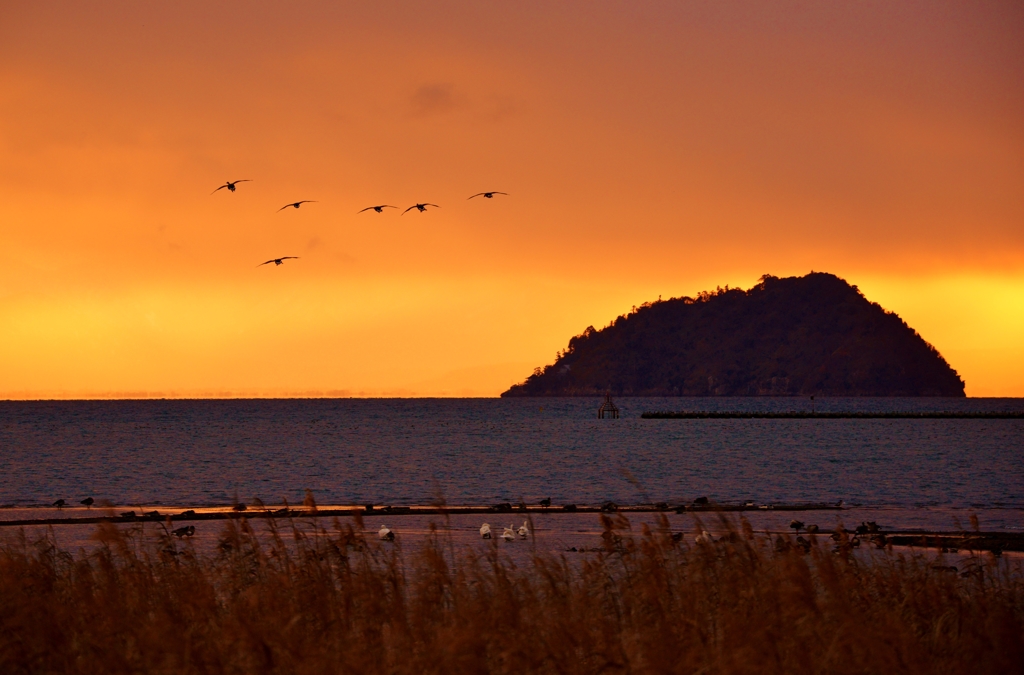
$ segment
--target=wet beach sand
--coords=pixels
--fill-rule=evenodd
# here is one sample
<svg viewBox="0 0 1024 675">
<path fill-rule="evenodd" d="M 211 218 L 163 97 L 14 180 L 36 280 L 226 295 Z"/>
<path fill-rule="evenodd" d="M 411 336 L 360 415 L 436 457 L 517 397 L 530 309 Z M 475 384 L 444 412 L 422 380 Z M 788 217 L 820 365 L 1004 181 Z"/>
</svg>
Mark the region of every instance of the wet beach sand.
<svg viewBox="0 0 1024 675">
<path fill-rule="evenodd" d="M 525 524 L 532 536 L 501 544 L 511 553 L 528 547 L 531 552 L 556 553 L 598 550 L 602 547 L 602 515 L 622 516 L 636 534 L 645 526 L 656 529 L 665 521 L 669 529 L 690 541 L 704 529 L 717 539 L 738 528 L 743 517 L 758 534 L 811 538 L 810 527 L 824 544 L 838 528 L 853 535 L 861 524 L 873 523 L 894 547 L 1011 552 L 1024 551 L 1024 510 L 1012 509 L 977 511 L 941 509 L 831 508 L 826 509 L 754 508 L 724 511 L 691 507 L 683 513 L 640 506 L 624 506 L 613 512 L 602 513 L 599 506 L 579 506 L 575 512 L 565 512 L 562 507 L 517 509 L 499 512 L 490 507 L 464 505 L 409 507 L 377 506 L 367 512 L 365 505 L 322 505 L 315 511 L 282 505 L 260 507 L 170 507 L 166 505 L 141 505 L 133 507 L 15 508 L 0 509 L 0 542 L 21 530 L 31 539 L 48 538 L 64 550 L 90 549 L 96 544 L 95 533 L 99 521 L 113 522 L 120 529 L 155 537 L 189 525 L 195 528 L 190 536 L 198 551 L 212 553 L 227 521 L 247 520 L 257 532 L 267 529 L 270 519 L 282 531 L 294 527 L 301 531 L 331 528 L 334 521 L 356 526 L 370 539 L 385 524 L 405 546 L 416 547 L 437 528 L 457 546 L 480 549 L 489 543 L 480 537 L 480 526 L 487 522 L 496 541 L 506 526 L 514 530 Z M 792 521 L 799 521 L 804 527 L 793 529 Z"/>
</svg>

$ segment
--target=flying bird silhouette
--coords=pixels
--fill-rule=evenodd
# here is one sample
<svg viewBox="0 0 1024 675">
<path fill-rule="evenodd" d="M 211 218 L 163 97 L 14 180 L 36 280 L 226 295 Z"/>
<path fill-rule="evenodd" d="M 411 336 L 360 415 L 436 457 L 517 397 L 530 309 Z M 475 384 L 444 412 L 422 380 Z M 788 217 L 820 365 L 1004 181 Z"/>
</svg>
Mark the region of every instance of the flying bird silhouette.
<svg viewBox="0 0 1024 675">
<path fill-rule="evenodd" d="M 312 203 L 318 200 L 302 200 L 296 202 L 287 204 L 279 209 L 278 211 L 284 210 L 289 207 L 293 207 L 297 209 L 299 208 L 301 204 L 306 203 Z"/>
<path fill-rule="evenodd" d="M 383 208 L 399 208 L 394 206 L 388 205 L 380 205 L 374 206 L 364 208 L 357 212 L 357 214 L 371 209 L 377 213 L 382 213 Z"/>
<path fill-rule="evenodd" d="M 417 203 L 403 211 L 402 215 L 415 208 L 420 212 L 426 211 L 426 207 L 431 206 L 436 208 L 440 208 L 438 205 L 429 203 Z"/>
<path fill-rule="evenodd" d="M 237 191 L 236 190 L 235 184 L 242 182 L 251 182 L 251 179 L 239 179 L 241 180 L 228 181 L 223 185 L 214 190 L 210 195 L 214 194 L 219 190 L 227 188 L 231 192 Z"/>
<path fill-rule="evenodd" d="M 269 260 L 256 266 L 262 266 L 273 262 L 276 266 L 282 265 L 284 260 L 291 259 L 297 259 L 300 257 L 294 256 L 286 256 L 281 258 L 273 259 Z"/>
<path fill-rule="evenodd" d="M 508 193 L 501 192 L 497 191 L 492 191 L 488 192 L 484 192 L 478 193 L 468 198 L 470 199 L 481 196 L 490 199 L 496 194 L 507 195 Z"/>
</svg>

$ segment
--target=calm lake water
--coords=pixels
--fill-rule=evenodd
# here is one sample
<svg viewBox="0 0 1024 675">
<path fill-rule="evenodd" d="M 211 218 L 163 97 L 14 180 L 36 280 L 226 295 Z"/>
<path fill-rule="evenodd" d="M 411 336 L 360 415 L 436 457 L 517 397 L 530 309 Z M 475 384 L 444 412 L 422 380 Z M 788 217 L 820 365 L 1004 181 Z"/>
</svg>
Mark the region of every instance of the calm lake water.
<svg viewBox="0 0 1024 675">
<path fill-rule="evenodd" d="M 618 398 L 622 419 L 596 420 L 599 399 L 392 399 L 37 402 L 0 402 L 0 506 L 0 519 L 23 517 L 26 509 L 44 511 L 58 497 L 74 503 L 88 495 L 120 506 L 147 505 L 206 506 L 260 498 L 267 503 L 301 503 L 306 488 L 323 504 L 425 504 L 442 496 L 450 504 L 489 504 L 550 497 L 556 504 L 687 502 L 701 495 L 723 502 L 835 502 L 840 499 L 855 510 L 843 518 L 855 523 L 862 514 L 883 513 L 894 526 L 951 528 L 953 517 L 964 521 L 977 512 L 988 529 L 1024 530 L 1024 420 L 641 420 L 640 412 L 651 410 L 805 410 L 811 402 L 795 398 Z M 818 411 L 1023 410 L 1023 399 L 860 399 L 817 399 Z"/>
</svg>

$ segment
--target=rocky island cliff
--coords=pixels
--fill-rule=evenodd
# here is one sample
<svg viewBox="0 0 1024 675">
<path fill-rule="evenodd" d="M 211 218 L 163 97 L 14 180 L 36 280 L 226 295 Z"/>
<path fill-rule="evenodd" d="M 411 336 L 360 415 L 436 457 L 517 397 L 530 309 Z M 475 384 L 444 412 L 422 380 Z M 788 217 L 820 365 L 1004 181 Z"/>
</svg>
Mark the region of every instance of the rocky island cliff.
<svg viewBox="0 0 1024 675">
<path fill-rule="evenodd" d="M 866 299 L 856 287 L 829 273 L 811 273 L 803 277 L 778 278 L 766 275 L 751 290 L 725 289 L 645 304 L 600 330 L 590 327 L 572 339 L 554 363 L 535 370 L 524 382 L 513 386 L 501 396 L 595 396 L 609 391 L 618 396 L 754 396 L 817 395 L 840 396 L 964 396 L 964 382 L 933 346 L 895 314 Z"/>
</svg>

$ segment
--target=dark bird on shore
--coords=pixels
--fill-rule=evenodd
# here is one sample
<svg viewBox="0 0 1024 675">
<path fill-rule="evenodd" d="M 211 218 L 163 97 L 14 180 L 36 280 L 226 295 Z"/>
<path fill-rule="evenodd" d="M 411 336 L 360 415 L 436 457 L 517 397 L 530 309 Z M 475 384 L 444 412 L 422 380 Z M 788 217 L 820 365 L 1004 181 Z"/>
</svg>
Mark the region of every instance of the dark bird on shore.
<svg viewBox="0 0 1024 675">
<path fill-rule="evenodd" d="M 68 503 L 63 499 L 58 499 L 51 505 L 53 506 L 60 510 Z"/>
<path fill-rule="evenodd" d="M 790 527 L 795 530 L 798 531 L 804 528 L 804 523 L 801 521 L 793 519 L 790 524 Z"/>
<path fill-rule="evenodd" d="M 286 256 L 276 259 L 272 259 L 258 265 L 256 266 L 262 266 L 268 264 L 273 263 L 277 266 L 282 265 L 284 260 L 291 259 L 297 259 L 300 257 L 294 256 Z"/>
<path fill-rule="evenodd" d="M 702 496 L 695 499 L 694 498 L 693 504 L 698 505 L 707 505 L 709 502 L 708 498 L 704 496 Z"/>
<path fill-rule="evenodd" d="M 861 524 L 855 530 L 856 534 L 860 535 L 862 534 L 877 533 L 880 529 L 875 521 L 869 521 L 865 522 L 863 520 Z"/>
<path fill-rule="evenodd" d="M 239 512 L 244 511 L 247 509 L 246 505 L 244 504 L 239 503 L 232 506 L 232 510 Z"/>
<path fill-rule="evenodd" d="M 241 180 L 228 181 L 223 185 L 214 190 L 211 195 L 222 189 L 227 189 L 231 192 L 237 191 L 236 190 L 235 184 L 242 182 L 251 182 L 251 179 L 239 179 Z"/>
<path fill-rule="evenodd" d="M 508 193 L 501 192 L 497 191 L 492 191 L 488 192 L 484 192 L 478 193 L 466 199 L 470 199 L 481 196 L 490 199 L 496 194 L 503 195 L 507 195 Z"/>
<path fill-rule="evenodd" d="M 426 211 L 426 207 L 431 206 L 431 207 L 440 208 L 438 205 L 429 203 L 417 203 L 412 206 L 408 207 L 402 214 L 403 215 L 409 211 L 415 208 L 420 212 Z"/>
<path fill-rule="evenodd" d="M 551 500 L 550 498 L 547 498 L 540 500 L 539 504 L 543 507 L 550 507 L 551 505 Z"/>
<path fill-rule="evenodd" d="M 90 507 L 94 504 L 94 500 L 92 497 L 88 497 L 80 501 L 81 504 L 87 506 L 85 507 Z"/>
<path fill-rule="evenodd" d="M 391 205 L 378 205 L 364 208 L 357 212 L 357 214 L 370 210 L 372 210 L 378 213 L 382 213 L 384 208 L 399 208 Z"/>
<path fill-rule="evenodd" d="M 291 207 L 298 209 L 302 203 L 314 203 L 318 200 L 303 200 L 287 204 L 279 209 L 278 211 Z"/>
<path fill-rule="evenodd" d="M 190 525 L 175 529 L 172 532 L 172 534 L 180 538 L 185 537 L 190 537 L 194 535 L 195 531 L 195 526 Z"/>
</svg>

